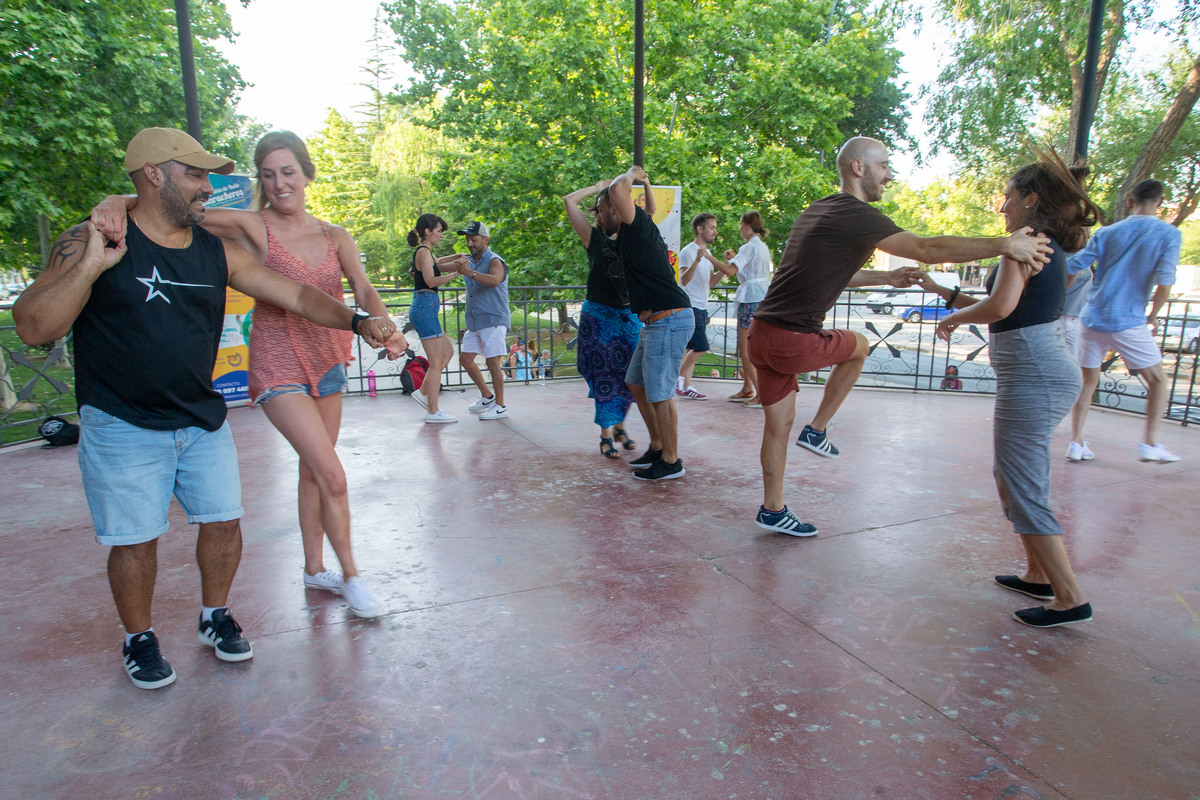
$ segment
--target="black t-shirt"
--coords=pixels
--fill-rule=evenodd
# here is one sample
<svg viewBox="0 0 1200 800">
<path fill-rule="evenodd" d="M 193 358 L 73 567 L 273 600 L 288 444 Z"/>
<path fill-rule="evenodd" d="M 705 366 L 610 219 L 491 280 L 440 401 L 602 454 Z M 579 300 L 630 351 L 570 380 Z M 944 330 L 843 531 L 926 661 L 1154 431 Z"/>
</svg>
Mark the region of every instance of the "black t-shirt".
<svg viewBox="0 0 1200 800">
<path fill-rule="evenodd" d="M 226 418 L 226 405 L 221 395 L 212 388 L 213 372 L 224 323 L 228 269 L 222 240 L 195 225 L 191 245 L 182 249 L 165 248 L 153 242 L 128 217 L 125 256 L 95 281 L 88 301 L 74 323 L 77 404 L 90 405 L 138 427 L 156 430 L 172 430 L 195 426 L 214 432 Z"/>
<path fill-rule="evenodd" d="M 589 301 L 617 308 L 625 308 L 629 306 L 629 294 L 624 272 L 617 251 L 616 243 L 607 237 L 599 227 L 592 227 L 587 253 L 589 265 L 586 298 Z"/>
<path fill-rule="evenodd" d="M 667 247 L 658 228 L 648 214 L 639 206 L 635 206 L 635 217 L 632 223 L 620 225 L 616 243 L 620 262 L 623 268 L 628 289 L 631 310 L 635 313 L 646 311 L 655 312 L 678 308 L 691 308 L 690 299 L 676 281 L 675 275 L 670 263 Z"/>
<path fill-rule="evenodd" d="M 812 203 L 797 219 L 791 228 L 780 264 L 765 297 L 759 304 L 755 318 L 784 329 L 800 332 L 820 331 L 827 311 L 834 305 L 854 274 L 865 265 L 879 242 L 903 230 L 876 208 L 849 194 L 838 193 Z"/>
<path fill-rule="evenodd" d="M 430 250 L 427 246 L 421 244 L 414 252 L 411 260 L 410 271 L 413 275 L 414 283 L 414 288 L 416 291 L 425 290 L 437 291 L 437 287 L 431 287 L 427 285 L 423 272 L 416 266 L 416 255 L 421 249 Z M 434 276 L 440 276 L 441 274 L 435 257 L 433 265 L 433 272 Z M 432 250 L 430 254 L 432 258 Z"/>
<path fill-rule="evenodd" d="M 998 333 L 1055 321 L 1060 318 L 1065 299 L 1067 284 L 1067 274 L 1065 253 L 1057 241 L 1051 239 L 1052 254 L 1050 262 L 1028 280 L 1016 307 L 1007 317 L 997 322 L 989 324 L 989 333 Z M 991 293 L 998 270 L 992 270 L 986 280 L 986 290 Z"/>
</svg>

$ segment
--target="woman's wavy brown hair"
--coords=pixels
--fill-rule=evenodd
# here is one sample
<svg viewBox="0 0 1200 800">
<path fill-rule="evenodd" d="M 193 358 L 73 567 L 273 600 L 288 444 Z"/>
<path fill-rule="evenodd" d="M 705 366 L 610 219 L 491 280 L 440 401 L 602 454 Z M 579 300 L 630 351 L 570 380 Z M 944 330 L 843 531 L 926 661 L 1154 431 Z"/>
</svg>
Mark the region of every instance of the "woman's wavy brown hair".
<svg viewBox="0 0 1200 800">
<path fill-rule="evenodd" d="M 1073 253 L 1083 248 L 1088 238 L 1088 229 L 1102 220 L 1102 212 L 1088 197 L 1079 177 L 1064 162 L 1052 146 L 1029 145 L 1037 160 L 1017 170 L 1010 182 L 1022 198 L 1036 192 L 1038 196 L 1037 202 L 1026 217 L 1026 224 L 1036 231 L 1054 238 L 1066 252 Z"/>
</svg>

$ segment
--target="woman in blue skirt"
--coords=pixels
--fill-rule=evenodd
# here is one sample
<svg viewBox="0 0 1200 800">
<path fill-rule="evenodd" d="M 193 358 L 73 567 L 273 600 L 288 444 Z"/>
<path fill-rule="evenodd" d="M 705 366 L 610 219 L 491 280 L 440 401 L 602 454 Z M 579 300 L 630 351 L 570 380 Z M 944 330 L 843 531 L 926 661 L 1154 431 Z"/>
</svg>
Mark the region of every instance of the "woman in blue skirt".
<svg viewBox="0 0 1200 800">
<path fill-rule="evenodd" d="M 615 244 L 597 227 L 589 224 L 579 203 L 608 186 L 607 180 L 593 186 L 575 191 L 563 198 L 568 217 L 586 249 L 589 263 L 586 298 L 582 309 L 577 340 L 577 357 L 579 371 L 586 381 L 595 404 L 595 422 L 600 428 L 600 451 L 606 458 L 620 458 L 614 442 L 618 442 L 628 451 L 637 447 L 622 426 L 634 398 L 625 383 L 625 375 L 643 323 L 631 312 L 624 273 L 618 259 Z"/>
</svg>

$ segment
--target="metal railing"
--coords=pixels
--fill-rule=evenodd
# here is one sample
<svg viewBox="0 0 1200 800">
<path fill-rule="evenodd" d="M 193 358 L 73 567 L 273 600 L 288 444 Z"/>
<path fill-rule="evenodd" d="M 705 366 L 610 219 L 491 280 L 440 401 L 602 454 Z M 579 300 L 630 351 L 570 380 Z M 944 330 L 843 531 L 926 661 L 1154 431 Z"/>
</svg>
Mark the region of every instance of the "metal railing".
<svg viewBox="0 0 1200 800">
<path fill-rule="evenodd" d="M 922 391 L 990 394 L 996 380 L 988 358 L 987 326 L 964 326 L 955 331 L 949 344 L 935 338 L 934 329 L 941 304 L 937 297 L 919 290 L 845 291 L 824 322 L 826 327 L 860 331 L 871 347 L 858 385 Z M 0 447 L 38 439 L 37 426 L 45 416 L 75 414 L 71 337 L 49 349 L 20 344 L 11 325 L 0 325 Z M 576 338 L 585 286 L 509 286 L 513 318 L 507 341 L 530 340 L 544 357 L 546 381 L 577 379 Z M 1170 401 L 1165 417 L 1185 425 L 1200 423 L 1200 389 L 1197 385 L 1197 362 L 1200 349 L 1200 302 L 1169 301 L 1159 316 L 1162 323 L 1157 335 L 1170 385 Z M 734 288 L 718 287 L 711 295 L 708 331 L 711 350 L 696 366 L 699 378 L 740 379 Z M 1145 414 L 1147 391 L 1144 382 L 1112 354 L 1102 366 L 1101 382 L 1093 402 L 1103 407 Z M 403 360 L 388 362 L 357 339 L 350 374 L 352 394 L 367 392 L 367 371 L 374 371 L 377 391 L 400 391 Z M 452 288 L 440 290 L 442 328 L 457 346 L 465 329 L 465 290 Z M 419 350 L 419 339 L 407 324 L 412 289 L 380 290 L 392 315 L 406 328 L 410 343 Z M 470 379 L 455 357 L 443 374 L 443 383 L 450 388 L 471 386 Z M 802 383 L 822 384 L 830 372 L 824 369 L 800 376 Z M 65 366 L 47 367 L 65 358 Z M 946 374 L 954 366 L 957 376 Z"/>
</svg>

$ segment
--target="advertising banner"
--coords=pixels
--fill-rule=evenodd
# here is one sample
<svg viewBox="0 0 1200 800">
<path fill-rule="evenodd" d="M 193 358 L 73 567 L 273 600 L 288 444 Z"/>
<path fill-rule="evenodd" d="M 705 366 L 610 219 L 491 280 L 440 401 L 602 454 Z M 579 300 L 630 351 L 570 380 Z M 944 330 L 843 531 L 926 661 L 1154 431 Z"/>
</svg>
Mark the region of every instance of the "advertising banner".
<svg viewBox="0 0 1200 800">
<path fill-rule="evenodd" d="M 248 374 L 248 347 L 254 299 L 227 287 L 225 319 L 213 374 L 213 386 L 230 406 L 249 403 Z M 241 175 L 222 175 L 211 173 L 209 177 L 215 191 L 205 206 L 210 208 L 223 207 L 249 210 L 252 206 L 251 182 L 249 177 Z"/>
<path fill-rule="evenodd" d="M 659 228 L 667 247 L 671 265 L 678 283 L 678 254 L 681 248 L 681 186 L 652 186 L 656 208 L 652 218 Z M 637 205 L 645 208 L 644 188 L 639 185 L 632 188 L 632 197 Z"/>
</svg>

